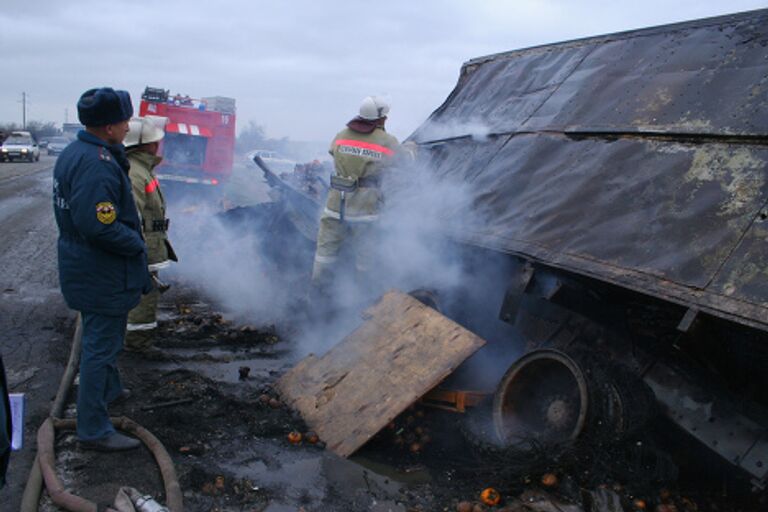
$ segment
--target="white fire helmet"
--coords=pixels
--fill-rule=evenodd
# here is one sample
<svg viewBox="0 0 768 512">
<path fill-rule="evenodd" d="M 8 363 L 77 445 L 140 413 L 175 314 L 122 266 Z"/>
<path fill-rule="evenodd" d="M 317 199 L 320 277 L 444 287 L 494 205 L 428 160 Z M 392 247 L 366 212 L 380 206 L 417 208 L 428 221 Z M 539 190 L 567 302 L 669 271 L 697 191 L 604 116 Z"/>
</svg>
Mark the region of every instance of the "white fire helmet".
<svg viewBox="0 0 768 512">
<path fill-rule="evenodd" d="M 387 116 L 390 109 L 389 105 L 383 98 L 376 96 L 367 96 L 362 102 L 359 111 L 359 116 L 364 119 L 369 120 L 376 120 Z"/>
<path fill-rule="evenodd" d="M 129 131 L 125 138 L 124 143 L 125 147 L 131 147 L 160 141 L 165 136 L 164 128 L 168 121 L 168 117 L 156 116 L 132 117 L 129 122 Z"/>
</svg>

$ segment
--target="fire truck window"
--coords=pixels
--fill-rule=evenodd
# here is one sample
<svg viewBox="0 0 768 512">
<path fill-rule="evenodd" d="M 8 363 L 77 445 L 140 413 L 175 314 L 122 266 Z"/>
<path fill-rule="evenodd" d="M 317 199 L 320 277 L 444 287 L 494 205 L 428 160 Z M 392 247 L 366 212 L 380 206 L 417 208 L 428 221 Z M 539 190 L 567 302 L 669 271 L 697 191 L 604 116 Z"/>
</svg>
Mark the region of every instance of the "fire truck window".
<svg viewBox="0 0 768 512">
<path fill-rule="evenodd" d="M 164 141 L 163 158 L 169 163 L 180 165 L 189 165 L 202 166 L 205 159 L 205 155 L 207 143 L 207 138 L 199 136 L 193 136 L 175 133 L 167 133 Z"/>
</svg>

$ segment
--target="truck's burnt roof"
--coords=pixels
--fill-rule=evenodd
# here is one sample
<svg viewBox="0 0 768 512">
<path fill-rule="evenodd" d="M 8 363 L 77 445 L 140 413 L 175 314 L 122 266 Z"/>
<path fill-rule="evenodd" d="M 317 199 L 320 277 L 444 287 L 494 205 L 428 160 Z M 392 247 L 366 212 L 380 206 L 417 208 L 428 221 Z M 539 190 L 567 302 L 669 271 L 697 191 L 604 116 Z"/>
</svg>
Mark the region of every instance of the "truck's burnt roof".
<svg viewBox="0 0 768 512">
<path fill-rule="evenodd" d="M 546 51 L 553 48 L 571 45 L 575 46 L 585 44 L 603 43 L 609 41 L 637 37 L 651 36 L 660 33 L 667 33 L 671 31 L 712 26 L 718 26 L 736 21 L 745 20 L 755 21 L 755 16 L 765 15 L 768 9 L 767 8 L 694 20 L 616 32 L 596 36 L 592 36 L 533 46 L 474 58 L 465 63 L 464 67 L 480 63 L 489 60 L 507 57 L 513 57 L 524 52 Z"/>
<path fill-rule="evenodd" d="M 410 137 L 425 148 L 432 168 L 439 177 L 468 184 L 473 214 L 465 211 L 450 221 L 453 236 L 466 242 L 533 258 L 548 264 L 678 302 L 761 329 L 768 329 L 768 32 L 768 9 L 537 47 L 475 59 L 464 64 L 458 84 L 443 105 Z"/>
</svg>

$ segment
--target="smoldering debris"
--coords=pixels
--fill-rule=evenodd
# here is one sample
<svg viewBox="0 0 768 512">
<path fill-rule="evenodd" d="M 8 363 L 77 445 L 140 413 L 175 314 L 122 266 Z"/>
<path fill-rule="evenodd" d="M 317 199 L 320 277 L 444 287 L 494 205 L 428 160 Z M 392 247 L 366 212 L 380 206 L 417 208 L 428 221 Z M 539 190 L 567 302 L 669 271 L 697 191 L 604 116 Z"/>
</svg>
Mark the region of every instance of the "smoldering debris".
<svg viewBox="0 0 768 512">
<path fill-rule="evenodd" d="M 222 213 L 211 206 L 177 211 L 171 214 L 174 221 L 171 235 L 180 260 L 170 271 L 170 275 L 190 284 L 218 303 L 233 317 L 261 324 L 276 323 L 288 317 L 287 313 L 303 292 L 295 286 L 307 280 L 307 270 L 289 266 L 291 254 L 296 254 L 288 237 L 282 238 L 268 204 L 259 209 L 250 211 L 249 215 L 238 217 L 238 209 Z"/>
<path fill-rule="evenodd" d="M 465 249 L 445 236 L 447 232 L 462 230 L 465 226 L 446 225 L 447 213 L 457 210 L 468 213 L 461 221 L 469 226 L 483 223 L 482 215 L 474 210 L 465 184 L 435 179 L 427 162 L 418 162 L 415 167 L 396 170 L 391 174 L 379 224 L 375 225 L 378 249 L 373 272 L 362 281 L 351 272 L 338 278 L 329 294 L 338 311 L 303 319 L 303 329 L 295 335 L 299 353 L 322 352 L 354 328 L 362 310 L 386 288 L 412 289 L 425 287 L 435 290 L 433 307 L 452 311 L 485 338 L 511 343 L 517 335 L 495 316 L 494 304 L 501 304 L 509 261 L 484 255 L 475 262 Z M 275 322 L 298 319 L 297 307 L 312 308 L 317 304 L 296 301 L 296 295 L 307 291 L 296 283 L 308 284 L 312 251 L 275 226 L 274 216 L 238 217 L 237 211 L 226 216 L 205 212 L 201 220 L 186 219 L 194 228 L 195 235 L 179 252 L 192 252 L 191 265 L 186 265 L 183 253 L 178 273 L 187 281 L 197 284 L 234 315 L 250 323 L 259 323 L 265 318 Z M 465 487 L 475 487 L 472 498 L 477 501 L 477 489 L 490 484 L 498 487 L 505 503 L 517 503 L 525 489 L 540 484 L 552 488 L 555 495 L 568 495 L 569 482 L 591 489 L 613 484 L 616 475 L 622 475 L 617 461 L 635 460 L 637 464 L 622 464 L 632 470 L 620 479 L 635 483 L 631 490 L 621 492 L 622 501 L 631 507 L 630 497 L 641 496 L 649 503 L 664 504 L 652 495 L 674 477 L 666 472 L 668 461 L 657 452 L 633 450 L 632 443 L 591 454 L 567 449 L 553 462 L 552 453 L 542 453 L 540 457 L 514 458 L 517 454 L 484 446 L 459 446 L 457 451 L 443 447 L 426 421 L 411 428 L 407 417 L 398 419 L 408 427 L 385 442 L 387 455 L 395 455 L 411 465 L 426 464 L 432 471 L 450 470 L 451 478 L 461 478 Z M 506 368 L 509 363 L 496 355 L 516 353 L 508 345 L 475 364 L 480 375 L 488 375 L 491 367 Z M 305 438 L 305 429 L 287 423 L 284 429 L 270 431 L 283 443 L 299 449 L 306 444 L 289 440 L 288 432 L 296 432 Z M 281 401 L 273 394 L 263 393 L 255 405 L 262 411 L 286 411 Z M 460 311 L 467 302 L 484 305 L 480 311 Z M 543 475 L 555 475 L 554 484 L 544 484 Z M 214 331 L 223 327 L 214 321 L 210 326 Z M 442 497 L 456 497 L 456 492 L 446 493 Z M 240 384 L 250 383 L 250 376 Z M 300 252 L 303 258 L 292 259 Z M 233 376 L 240 366 L 232 368 Z"/>
</svg>

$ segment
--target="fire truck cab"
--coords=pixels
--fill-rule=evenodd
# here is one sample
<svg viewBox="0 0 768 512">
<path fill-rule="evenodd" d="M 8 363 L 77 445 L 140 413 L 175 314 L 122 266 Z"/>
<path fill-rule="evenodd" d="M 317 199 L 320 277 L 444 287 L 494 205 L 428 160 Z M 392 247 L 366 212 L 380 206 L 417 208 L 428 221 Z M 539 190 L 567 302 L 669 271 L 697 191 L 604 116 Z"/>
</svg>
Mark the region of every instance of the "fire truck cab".
<svg viewBox="0 0 768 512">
<path fill-rule="evenodd" d="M 139 114 L 143 116 L 150 115 L 167 117 L 166 134 L 159 149 L 164 161 L 156 169 L 159 180 L 193 185 L 216 186 L 226 181 L 232 172 L 235 137 L 236 115 L 234 99 L 219 96 L 197 99 L 178 94 L 171 95 L 169 90 L 151 87 L 146 87 L 141 99 Z"/>
</svg>

